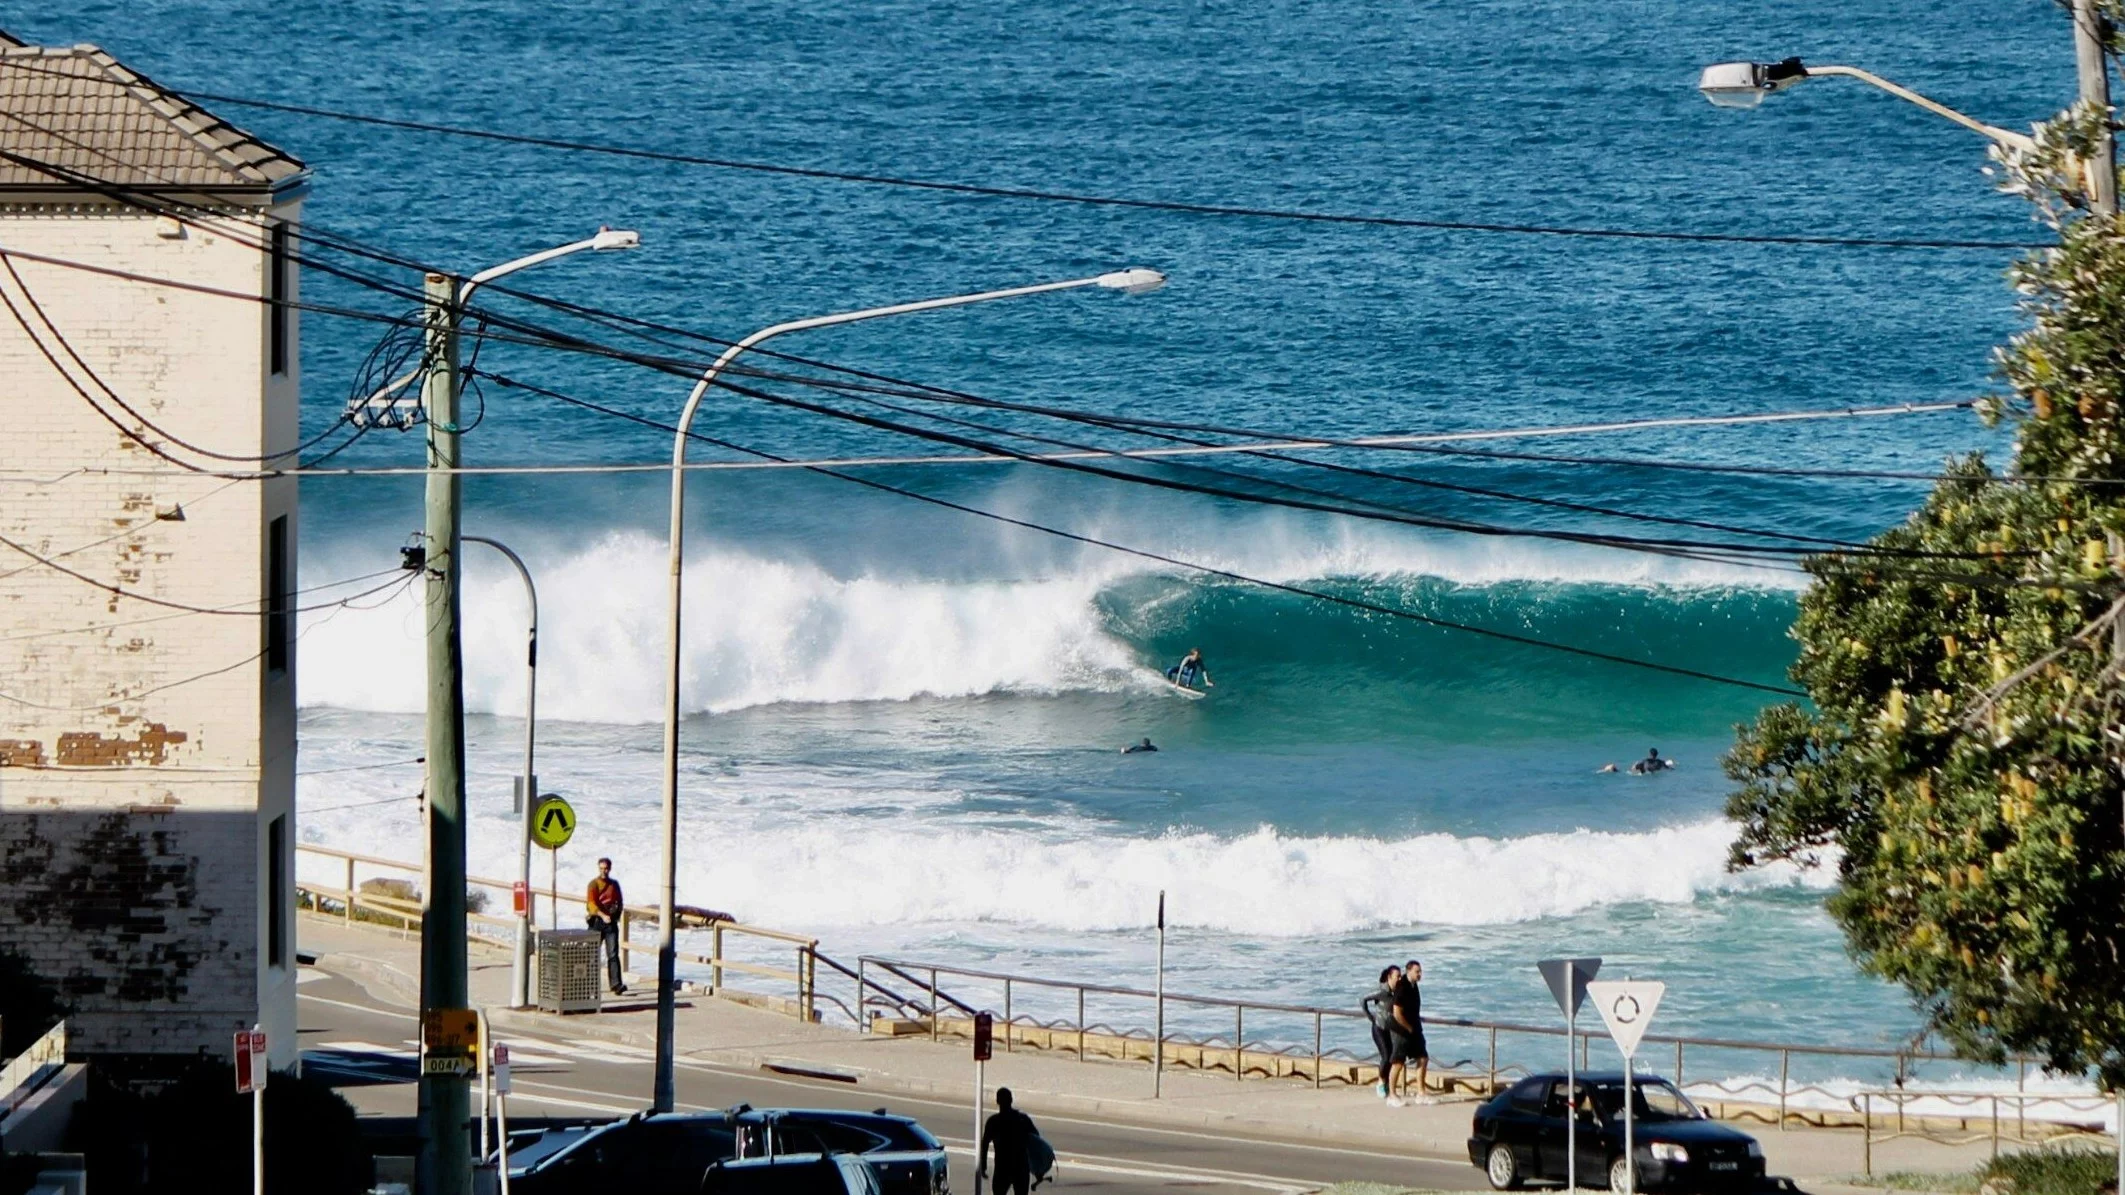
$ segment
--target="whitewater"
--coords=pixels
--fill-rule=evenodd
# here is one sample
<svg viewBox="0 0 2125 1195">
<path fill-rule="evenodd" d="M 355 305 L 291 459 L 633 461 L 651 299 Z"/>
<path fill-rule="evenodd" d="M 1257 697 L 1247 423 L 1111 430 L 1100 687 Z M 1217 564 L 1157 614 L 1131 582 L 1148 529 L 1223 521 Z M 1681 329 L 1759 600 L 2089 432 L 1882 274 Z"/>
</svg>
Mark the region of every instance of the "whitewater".
<svg viewBox="0 0 2125 1195">
<path fill-rule="evenodd" d="M 1657 1030 L 1872 1045 L 1905 1041 L 1921 1023 L 1904 994 L 1857 972 L 1822 904 L 1835 869 L 1729 872 L 1721 754 L 1772 695 L 1476 637 L 1176 568 L 824 475 L 699 473 L 690 487 L 682 686 L 680 898 L 821 938 L 823 950 L 1146 985 L 1157 894 L 1169 897 L 1173 989 L 1348 1006 L 1385 961 L 1426 960 L 1428 1009 L 1467 1017 L 1552 1018 L 1534 960 L 1583 953 L 1670 984 Z M 1458 3 L 1037 5 L 980 17 L 932 0 L 752 5 L 716 23 L 676 0 L 452 4 L 444 20 L 373 2 L 320 6 L 143 0 L 22 12 L 9 32 L 51 45 L 95 39 L 166 84 L 425 119 L 409 96 L 450 94 L 453 122 L 690 155 L 1190 202 L 1507 224 L 1990 241 L 2030 239 L 2027 209 L 1993 191 L 1966 131 L 1833 88 L 1800 88 L 1751 114 L 1712 109 L 1691 86 L 1704 62 L 1801 54 L 1859 63 L 2011 128 L 2056 111 L 2074 82 L 2051 5 L 1987 4 L 1985 53 L 1920 0 L 1807 5 Z M 1495 235 L 1020 202 L 572 155 L 247 110 L 251 127 L 317 170 L 304 219 L 392 254 L 471 272 L 609 225 L 641 231 L 639 252 L 580 256 L 513 277 L 512 285 L 725 339 L 786 319 L 1148 265 L 1172 280 L 1156 295 L 1058 295 L 809 332 L 778 344 L 862 369 L 1011 401 L 1334 438 L 1969 399 L 1990 386 L 1989 350 L 2016 328 L 2003 253 Z M 1443 521 L 1707 542 L 1711 549 L 1620 551 L 1526 536 L 1451 535 L 1165 492 L 1026 466 L 877 468 L 864 479 L 1010 519 L 1428 617 L 1771 685 L 1783 684 L 1801 572 L 1720 550 L 1756 530 L 1855 540 L 1902 520 L 1925 487 L 1857 477 L 1781 477 L 1414 453 L 1316 454 L 1375 477 L 1242 457 L 1136 468 L 1265 495 L 1295 483 Z M 572 888 L 605 853 L 639 902 L 656 887 L 666 491 L 658 474 L 467 476 L 465 528 L 518 549 L 540 586 L 539 781 L 583 814 L 557 872 Z M 420 855 L 421 611 L 407 594 L 304 615 L 299 645 L 301 841 L 410 860 Z M 1516 452 L 1753 467 L 1914 472 L 2006 442 L 1964 412 L 1864 421 L 1513 441 Z M 474 545 L 464 561 L 472 868 L 508 878 L 525 693 L 523 594 L 501 558 Z M 477 466 L 661 461 L 672 446 L 656 429 L 492 384 L 472 395 L 465 459 Z M 393 569 L 423 515 L 418 478 L 309 476 L 300 483 L 303 586 Z M 592 357 L 491 340 L 478 364 L 655 423 L 677 415 L 685 381 Z M 787 458 L 937 452 L 930 442 L 714 393 L 696 429 Z M 378 326 L 309 310 L 300 327 L 306 435 L 336 419 Z M 378 430 L 334 455 L 331 466 L 418 466 L 419 436 Z M 392 317 L 397 302 L 313 269 L 304 299 Z M 1142 438 L 956 407 L 1012 431 L 1143 448 Z M 1218 688 L 1189 703 L 1149 679 L 1197 646 Z M 1656 746 L 1682 766 L 1652 779 L 1598 773 Z M 559 318 L 490 289 L 485 300 L 528 320 Z"/>
</svg>

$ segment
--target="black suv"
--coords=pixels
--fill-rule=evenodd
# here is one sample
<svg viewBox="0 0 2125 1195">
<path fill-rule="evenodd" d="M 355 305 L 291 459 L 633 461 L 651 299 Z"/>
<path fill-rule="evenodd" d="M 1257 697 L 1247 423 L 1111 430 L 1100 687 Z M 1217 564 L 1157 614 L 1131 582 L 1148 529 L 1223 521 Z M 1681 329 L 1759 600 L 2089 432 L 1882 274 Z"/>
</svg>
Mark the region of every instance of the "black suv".
<svg viewBox="0 0 2125 1195">
<path fill-rule="evenodd" d="M 717 1162 L 734 1156 L 736 1133 L 726 1112 L 703 1113 L 637 1114 L 617 1121 L 510 1132 L 508 1139 L 511 1195 L 577 1195 L 588 1190 L 609 1190 L 636 1195 L 697 1195 L 704 1173 Z"/>
<path fill-rule="evenodd" d="M 511 1195 L 570 1195 L 600 1187 L 635 1195 L 697 1195 L 710 1168 L 727 1161 L 779 1160 L 790 1155 L 855 1155 L 865 1163 L 882 1195 L 948 1195 L 946 1152 L 936 1139 L 914 1120 L 878 1109 L 870 1113 L 815 1109 L 758 1109 L 742 1104 L 726 1112 L 636 1114 L 621 1120 L 516 1131 L 508 1135 Z M 728 1187 L 777 1179 L 743 1170 L 717 1179 Z"/>
<path fill-rule="evenodd" d="M 1615 1072 L 1579 1075 L 1576 1095 L 1561 1074 L 1539 1074 L 1520 1081 L 1477 1108 L 1468 1145 L 1471 1163 L 1484 1170 L 1494 1190 L 1516 1189 L 1527 1181 L 1563 1181 L 1567 1176 L 1567 1115 L 1576 1103 L 1577 1172 L 1583 1185 L 1605 1181 L 1611 1190 L 1625 1190 L 1623 1099 L 1623 1074 Z M 1641 1190 L 1750 1191 L 1762 1183 L 1766 1166 L 1760 1145 L 1749 1135 L 1711 1120 L 1669 1082 L 1652 1076 L 1632 1076 L 1632 1108 L 1636 1187 Z"/>
<path fill-rule="evenodd" d="M 777 1157 L 788 1154 L 854 1154 L 870 1164 L 885 1195 L 949 1195 L 946 1152 L 937 1139 L 915 1120 L 879 1109 L 870 1113 L 814 1109 L 753 1109 L 741 1104 L 730 1113 L 738 1137 L 734 1156 L 743 1159 Z"/>
</svg>

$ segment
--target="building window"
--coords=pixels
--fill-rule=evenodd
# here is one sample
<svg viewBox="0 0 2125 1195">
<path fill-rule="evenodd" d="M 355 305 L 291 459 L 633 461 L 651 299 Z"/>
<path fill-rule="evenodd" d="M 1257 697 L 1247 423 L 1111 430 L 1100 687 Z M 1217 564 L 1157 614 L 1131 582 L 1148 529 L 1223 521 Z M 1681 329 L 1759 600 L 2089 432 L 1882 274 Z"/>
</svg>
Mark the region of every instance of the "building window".
<svg viewBox="0 0 2125 1195">
<path fill-rule="evenodd" d="M 268 856 L 267 962 L 270 966 L 282 967 L 286 966 L 288 927 L 288 890 L 286 828 L 287 816 L 273 818 L 268 827 Z"/>
<path fill-rule="evenodd" d="M 290 646 L 290 630 L 287 516 L 277 516 L 270 521 L 269 530 L 266 606 L 266 632 L 265 657 L 269 673 L 283 673 L 288 669 Z"/>
<path fill-rule="evenodd" d="M 289 225 L 278 222 L 271 231 L 268 287 L 270 368 L 273 375 L 285 375 L 288 371 L 290 330 L 289 285 Z"/>
</svg>

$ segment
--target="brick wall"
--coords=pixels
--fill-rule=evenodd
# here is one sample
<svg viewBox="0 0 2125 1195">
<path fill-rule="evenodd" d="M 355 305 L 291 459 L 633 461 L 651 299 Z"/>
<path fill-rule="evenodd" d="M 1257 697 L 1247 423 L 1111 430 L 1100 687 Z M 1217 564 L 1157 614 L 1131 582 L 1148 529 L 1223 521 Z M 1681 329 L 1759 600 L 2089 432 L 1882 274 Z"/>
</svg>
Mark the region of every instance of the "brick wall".
<svg viewBox="0 0 2125 1195">
<path fill-rule="evenodd" d="M 269 372 L 266 305 L 16 259 L 0 278 L 0 369 L 9 434 L 0 437 L 0 535 L 80 575 L 75 578 L 0 544 L 0 936 L 65 989 L 85 1053 L 226 1051 L 230 1029 L 264 1022 L 279 1066 L 294 1062 L 293 956 L 276 968 L 265 960 L 267 823 L 284 815 L 293 847 L 294 663 L 277 672 L 265 665 L 267 526 L 286 517 L 289 577 L 294 576 L 294 481 L 233 480 L 182 470 L 126 436 L 121 424 L 198 466 L 237 468 L 164 441 L 164 435 L 223 453 L 256 453 L 296 442 L 297 371 Z M 264 238 L 254 213 L 232 235 L 113 208 L 0 209 L 0 247 L 254 296 L 267 293 L 268 257 L 243 240 Z M 197 614 L 144 599 L 233 612 Z M 294 220 L 293 204 L 272 214 Z"/>
</svg>

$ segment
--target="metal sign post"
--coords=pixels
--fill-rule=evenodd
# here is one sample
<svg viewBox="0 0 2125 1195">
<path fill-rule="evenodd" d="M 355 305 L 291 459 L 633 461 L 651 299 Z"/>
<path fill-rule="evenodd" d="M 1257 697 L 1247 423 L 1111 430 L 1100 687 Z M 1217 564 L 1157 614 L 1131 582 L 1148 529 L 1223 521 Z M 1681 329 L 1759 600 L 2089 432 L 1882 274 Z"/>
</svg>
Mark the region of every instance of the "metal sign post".
<svg viewBox="0 0 2125 1195">
<path fill-rule="evenodd" d="M 268 1083 L 269 1069 L 266 1057 L 267 1036 L 262 1027 L 255 1025 L 252 1030 L 237 1031 L 234 1036 L 234 1059 L 236 1086 L 239 1094 L 248 1093 L 253 1094 L 253 1195 L 265 1195 L 264 1165 L 264 1090 Z"/>
<path fill-rule="evenodd" d="M 1635 1052 L 1664 993 L 1664 982 L 1627 980 L 1623 981 L 1595 981 L 1586 986 L 1624 1058 L 1623 1110 L 1624 1114 L 1626 1180 L 1622 1195 L 1635 1195 L 1634 1101 L 1632 1091 L 1632 1075 Z"/>
<path fill-rule="evenodd" d="M 973 1109 L 974 1140 L 976 1145 L 976 1160 L 975 1195 L 981 1195 L 981 1174 L 985 1163 L 982 1134 L 985 1103 L 985 1065 L 993 1051 L 993 1015 L 986 1010 L 975 1014 L 973 1022 L 973 1056 L 975 1064 L 975 1075 Z"/>
<path fill-rule="evenodd" d="M 1155 995 L 1154 1058 L 1154 1098 L 1161 1098 L 1164 1046 L 1164 1015 L 1163 982 L 1166 936 L 1165 891 L 1161 890 L 1158 897 Z M 1239 1043 L 1235 1042 L 1235 1068 L 1239 1065 Z"/>
<path fill-rule="evenodd" d="M 1567 1087 L 1567 1190 L 1577 1191 L 1576 1111 L 1577 1103 L 1576 1078 L 1576 1014 L 1585 997 L 1587 985 L 1598 973 L 1603 960 L 1597 957 L 1542 960 L 1537 964 L 1556 1001 L 1567 1018 Z"/>
<path fill-rule="evenodd" d="M 501 1195 L 509 1195 L 510 1188 L 508 1150 L 508 1134 L 506 1112 L 506 1099 L 511 1087 L 509 1054 L 507 1045 L 498 1044 L 493 1047 L 492 1072 L 496 1105 L 498 1162 L 497 1166 Z"/>
<path fill-rule="evenodd" d="M 553 895 L 550 928 L 558 929 L 559 890 L 557 882 L 558 850 L 569 842 L 577 825 L 578 818 L 571 805 L 561 796 L 549 793 L 540 796 L 534 805 L 530 825 L 531 840 L 549 850 L 549 887 Z"/>
</svg>

